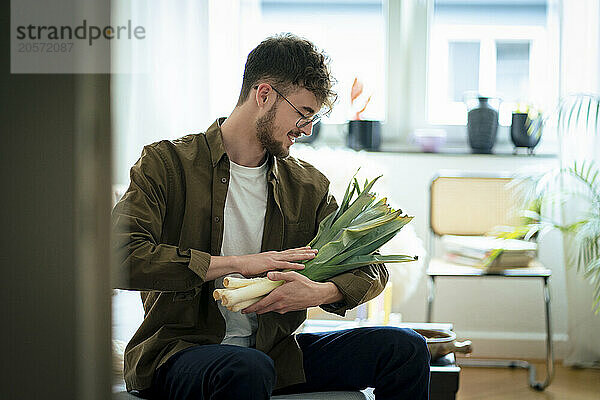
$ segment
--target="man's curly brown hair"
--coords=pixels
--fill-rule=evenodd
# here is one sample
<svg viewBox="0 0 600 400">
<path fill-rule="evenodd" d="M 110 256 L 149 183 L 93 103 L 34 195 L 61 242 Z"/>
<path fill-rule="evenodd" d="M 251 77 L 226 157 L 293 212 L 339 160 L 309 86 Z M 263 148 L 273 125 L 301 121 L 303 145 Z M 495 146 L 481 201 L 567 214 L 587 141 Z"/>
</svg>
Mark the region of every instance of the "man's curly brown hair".
<svg viewBox="0 0 600 400">
<path fill-rule="evenodd" d="M 285 95 L 291 91 L 294 86 L 302 87 L 313 93 L 320 105 L 324 106 L 327 112 L 331 110 L 338 96 L 332 89 L 334 81 L 329 68 L 329 57 L 323 52 L 317 49 L 312 42 L 289 33 L 269 37 L 264 40 L 254 49 L 249 53 L 245 67 L 241 92 L 238 101 L 238 106 L 246 101 L 252 88 L 263 82 L 270 83 L 279 91 Z"/>
</svg>

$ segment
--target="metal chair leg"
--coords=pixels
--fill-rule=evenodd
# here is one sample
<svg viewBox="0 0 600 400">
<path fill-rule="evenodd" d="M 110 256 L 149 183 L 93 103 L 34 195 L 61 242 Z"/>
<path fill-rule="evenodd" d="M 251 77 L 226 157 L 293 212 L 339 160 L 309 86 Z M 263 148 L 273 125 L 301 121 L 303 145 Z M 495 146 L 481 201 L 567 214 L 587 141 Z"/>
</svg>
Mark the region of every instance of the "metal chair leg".
<svg viewBox="0 0 600 400">
<path fill-rule="evenodd" d="M 537 390 L 544 390 L 551 382 L 554 376 L 554 359 L 552 335 L 552 331 L 550 307 L 550 292 L 548 282 L 548 277 L 544 277 L 544 286 L 543 290 L 544 292 L 546 332 L 546 379 L 542 382 L 536 382 L 530 379 L 530 386 Z"/>
<path fill-rule="evenodd" d="M 432 321 L 432 317 L 433 305 L 435 294 L 435 283 L 434 276 L 429 276 L 428 294 L 427 303 L 426 321 L 427 323 L 431 323 Z"/>
<path fill-rule="evenodd" d="M 550 293 L 548 283 L 548 277 L 544 277 L 544 282 L 543 291 L 545 306 L 546 340 L 546 377 L 543 381 L 536 381 L 536 369 L 534 365 L 524 360 L 504 360 L 482 359 L 464 359 L 460 361 L 457 360 L 457 364 L 462 367 L 484 367 L 517 368 L 528 369 L 528 375 L 529 386 L 535 390 L 542 391 L 550 384 L 554 376 L 554 359 L 552 337 L 552 332 L 550 310 Z"/>
</svg>

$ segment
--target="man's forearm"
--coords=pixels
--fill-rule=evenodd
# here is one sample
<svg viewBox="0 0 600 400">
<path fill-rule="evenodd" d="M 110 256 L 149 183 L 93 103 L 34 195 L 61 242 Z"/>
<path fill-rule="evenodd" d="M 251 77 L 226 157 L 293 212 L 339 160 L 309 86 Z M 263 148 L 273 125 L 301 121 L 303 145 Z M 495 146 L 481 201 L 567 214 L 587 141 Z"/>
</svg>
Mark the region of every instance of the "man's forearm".
<svg viewBox="0 0 600 400">
<path fill-rule="evenodd" d="M 321 304 L 330 304 L 338 302 L 344 299 L 343 295 L 335 284 L 331 282 L 325 282 L 323 287 L 323 293 L 324 293 Z"/>
<path fill-rule="evenodd" d="M 210 281 L 229 274 L 235 273 L 239 273 L 238 262 L 238 256 L 211 256 L 210 264 L 206 276 L 206 281 Z"/>
</svg>

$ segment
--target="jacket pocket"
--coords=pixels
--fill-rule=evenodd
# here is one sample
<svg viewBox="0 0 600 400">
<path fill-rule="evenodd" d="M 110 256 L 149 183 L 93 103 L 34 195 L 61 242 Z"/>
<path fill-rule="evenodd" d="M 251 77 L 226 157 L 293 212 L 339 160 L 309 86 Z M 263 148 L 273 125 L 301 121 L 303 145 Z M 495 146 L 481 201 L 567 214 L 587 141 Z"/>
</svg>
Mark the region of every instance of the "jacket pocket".
<svg viewBox="0 0 600 400">
<path fill-rule="evenodd" d="M 284 245 L 285 249 L 305 246 L 313 239 L 314 235 L 313 233 L 314 231 L 313 227 L 308 223 L 300 221 L 298 222 L 294 222 L 286 223 L 284 229 Z"/>
<path fill-rule="evenodd" d="M 195 288 L 187 291 L 175 292 L 173 294 L 173 302 L 179 302 L 192 300 L 198 293 L 199 292 L 199 288 Z"/>
<path fill-rule="evenodd" d="M 170 293 L 164 299 L 164 305 L 156 310 L 160 310 L 161 315 L 156 317 L 161 320 L 163 325 L 176 325 L 180 328 L 191 328 L 196 326 L 198 322 L 198 316 L 200 304 L 199 288 L 195 288 L 190 290 Z"/>
</svg>

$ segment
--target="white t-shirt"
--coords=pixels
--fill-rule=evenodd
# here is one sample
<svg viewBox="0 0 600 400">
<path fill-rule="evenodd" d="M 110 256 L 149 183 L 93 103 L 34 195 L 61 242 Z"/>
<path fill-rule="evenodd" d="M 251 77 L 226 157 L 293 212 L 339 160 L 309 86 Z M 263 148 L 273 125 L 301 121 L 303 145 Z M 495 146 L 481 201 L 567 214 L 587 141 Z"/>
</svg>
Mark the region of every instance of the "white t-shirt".
<svg viewBox="0 0 600 400">
<path fill-rule="evenodd" d="M 230 177 L 225 204 L 224 217 L 224 229 L 221 256 L 243 255 L 260 253 L 261 249 L 268 192 L 266 174 L 268 166 L 266 162 L 258 167 L 245 167 L 230 161 Z M 255 345 L 255 336 L 258 325 L 256 314 L 243 314 L 239 312 L 232 312 L 218 302 L 219 308 L 226 322 L 226 333 L 222 343 L 250 347 Z M 223 277 L 216 280 L 216 288 L 223 288 Z M 237 273 L 232 275 L 242 277 Z"/>
</svg>

